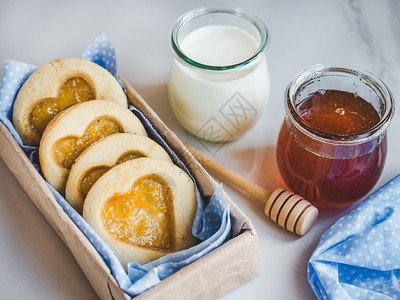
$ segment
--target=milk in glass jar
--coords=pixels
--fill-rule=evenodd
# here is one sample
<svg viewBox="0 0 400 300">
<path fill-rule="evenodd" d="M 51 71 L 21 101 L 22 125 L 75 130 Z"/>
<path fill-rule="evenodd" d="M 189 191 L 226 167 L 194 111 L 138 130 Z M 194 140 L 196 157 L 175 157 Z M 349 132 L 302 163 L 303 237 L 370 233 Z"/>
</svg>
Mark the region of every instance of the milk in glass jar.
<svg viewBox="0 0 400 300">
<path fill-rule="evenodd" d="M 177 118 L 186 130 L 197 137 L 212 142 L 225 142 L 233 140 L 241 136 L 253 126 L 260 117 L 268 101 L 270 88 L 270 82 L 266 56 L 270 42 L 269 32 L 265 24 L 258 18 L 238 8 L 213 8 L 201 8 L 188 12 L 179 18 L 172 29 L 171 44 L 174 56 L 169 76 L 168 89 L 170 104 Z"/>
</svg>

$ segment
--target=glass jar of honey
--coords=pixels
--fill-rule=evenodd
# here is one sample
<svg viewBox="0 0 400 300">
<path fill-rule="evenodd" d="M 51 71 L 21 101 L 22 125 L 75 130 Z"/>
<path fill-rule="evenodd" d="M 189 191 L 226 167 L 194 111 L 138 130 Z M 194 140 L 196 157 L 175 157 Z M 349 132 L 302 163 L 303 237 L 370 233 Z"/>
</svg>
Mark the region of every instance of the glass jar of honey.
<svg viewBox="0 0 400 300">
<path fill-rule="evenodd" d="M 314 66 L 299 73 L 290 81 L 285 93 L 285 102 L 286 116 L 279 135 L 277 145 L 277 161 L 280 172 L 286 184 L 296 193 L 302 196 L 320 209 L 328 209 L 345 207 L 363 198 L 374 186 L 382 173 L 387 153 L 387 141 L 386 134 L 387 128 L 394 114 L 394 102 L 392 94 L 386 84 L 374 75 L 358 68 L 341 65 L 325 65 Z"/>
</svg>

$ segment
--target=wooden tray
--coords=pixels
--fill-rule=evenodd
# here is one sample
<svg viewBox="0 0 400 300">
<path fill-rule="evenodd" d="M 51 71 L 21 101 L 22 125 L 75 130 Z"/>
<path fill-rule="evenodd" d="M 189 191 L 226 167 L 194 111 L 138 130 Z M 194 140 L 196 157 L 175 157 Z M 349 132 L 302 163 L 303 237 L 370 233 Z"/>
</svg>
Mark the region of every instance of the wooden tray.
<svg viewBox="0 0 400 300">
<path fill-rule="evenodd" d="M 139 295 L 135 299 L 207 299 L 220 297 L 258 274 L 257 237 L 255 230 L 250 221 L 226 195 L 231 209 L 232 232 L 230 240 L 218 248 L 164 280 L 156 286 Z M 63 210 L 54 197 L 42 176 L 38 173 L 25 154 L 3 123 L 0 122 L 0 155 L 26 192 L 64 242 L 74 257 L 96 292 L 103 299 L 131 299 L 131 297 L 121 290 L 106 264 L 92 245 Z M 218 185 L 215 181 L 192 156 L 175 134 L 166 126 L 130 84 L 125 79 L 121 78 L 125 84 L 128 98 L 149 120 L 154 127 L 183 161 L 196 179 L 202 196 L 207 200 L 214 192 Z"/>
</svg>

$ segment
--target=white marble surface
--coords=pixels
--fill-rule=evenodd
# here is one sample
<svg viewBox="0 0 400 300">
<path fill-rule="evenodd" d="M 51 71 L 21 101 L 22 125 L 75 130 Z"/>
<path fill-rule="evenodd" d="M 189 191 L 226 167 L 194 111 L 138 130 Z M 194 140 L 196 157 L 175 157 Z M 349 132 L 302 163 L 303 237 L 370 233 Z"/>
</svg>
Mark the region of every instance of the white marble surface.
<svg viewBox="0 0 400 300">
<path fill-rule="evenodd" d="M 116 47 L 120 73 L 130 81 L 170 128 L 175 131 L 182 140 L 203 148 L 184 131 L 174 117 L 168 103 L 166 85 L 171 59 L 169 35 L 172 24 L 179 15 L 200 5 L 224 4 L 241 6 L 263 19 L 270 29 L 272 41 L 268 56 L 271 78 L 271 98 L 266 110 L 258 124 L 242 138 L 223 147 L 214 158 L 267 188 L 275 188 L 282 185 L 275 161 L 275 142 L 284 115 L 283 100 L 284 89 L 292 76 L 303 68 L 320 63 L 334 62 L 352 64 L 369 70 L 381 77 L 390 86 L 397 102 L 400 92 L 400 1 L 387 1 L 343 1 L 237 1 L 152 1 L 27 1 L 1 1 L 0 3 L 0 69 L 3 70 L 4 60 L 9 58 L 40 65 L 56 58 L 71 56 L 80 56 L 85 47 L 100 33 L 105 33 Z M 0 159 L 0 299 L 28 298 L 33 299 L 97 299 L 96 295 L 69 251 L 25 193 L 5 164 Z M 226 295 L 223 299 L 313 299 L 314 295 L 307 282 L 306 268 L 307 262 L 322 233 L 341 216 L 346 213 L 348 209 L 321 214 L 314 228 L 305 237 L 299 238 L 276 227 L 263 215 L 262 206 L 249 196 L 227 186 L 230 196 L 252 221 L 258 233 L 260 275 Z M 377 187 L 386 182 L 399 173 L 400 167 L 399 112 L 397 111 L 389 130 L 389 151 L 386 166 Z"/>
</svg>

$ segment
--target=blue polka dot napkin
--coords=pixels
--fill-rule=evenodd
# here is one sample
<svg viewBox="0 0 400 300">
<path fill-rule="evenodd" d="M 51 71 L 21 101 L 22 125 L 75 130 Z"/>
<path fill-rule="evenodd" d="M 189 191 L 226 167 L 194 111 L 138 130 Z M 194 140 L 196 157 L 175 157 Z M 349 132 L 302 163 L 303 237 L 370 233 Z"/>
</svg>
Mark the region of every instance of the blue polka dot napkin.
<svg viewBox="0 0 400 300">
<path fill-rule="evenodd" d="M 230 238 L 231 223 L 229 205 L 225 198 L 222 186 L 219 187 L 206 206 L 204 204 L 199 192 L 196 187 L 197 201 L 197 210 L 192 232 L 199 240 L 199 244 L 189 249 L 167 255 L 143 266 L 133 262 L 128 264 L 126 272 L 111 249 L 105 244 L 87 223 L 52 186 L 48 184 L 58 203 L 88 239 L 99 253 L 107 264 L 122 290 L 133 297 L 152 287 L 164 279 L 218 247 Z M 12 124 L 12 106 L 19 89 L 26 80 L 37 68 L 36 66 L 12 60 L 6 60 L 0 88 L 0 120 L 9 130 L 40 173 L 39 162 L 37 152 L 37 147 L 25 146 Z M 85 59 L 95 62 L 109 71 L 117 78 L 117 65 L 115 51 L 113 46 L 106 36 L 102 34 L 95 39 L 86 49 L 81 57 Z M 131 106 L 131 110 L 142 122 L 145 127 L 150 138 L 159 143 L 166 150 L 177 165 L 190 174 L 186 167 L 161 136 L 154 129 L 151 123 L 135 107 Z"/>
<path fill-rule="evenodd" d="M 318 299 L 400 299 L 400 174 L 373 194 L 347 215 L 338 220 L 334 225 L 323 234 L 318 245 L 311 257 L 308 266 L 308 279 Z"/>
</svg>

